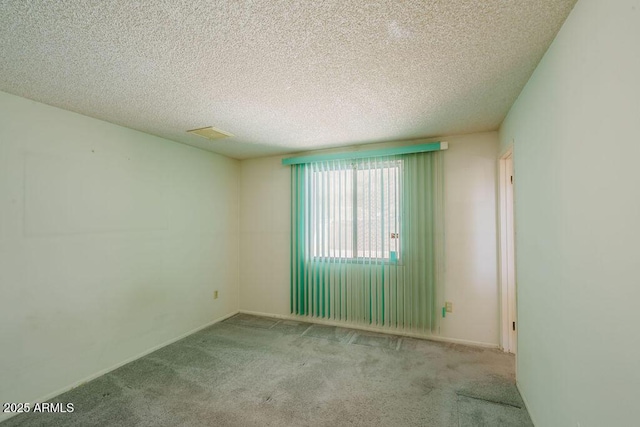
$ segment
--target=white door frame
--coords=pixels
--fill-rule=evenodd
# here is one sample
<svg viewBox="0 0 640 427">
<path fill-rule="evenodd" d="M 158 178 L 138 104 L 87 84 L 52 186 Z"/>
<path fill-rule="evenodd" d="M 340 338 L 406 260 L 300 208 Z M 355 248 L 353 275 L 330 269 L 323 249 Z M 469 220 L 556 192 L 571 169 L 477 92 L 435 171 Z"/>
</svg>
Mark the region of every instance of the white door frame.
<svg viewBox="0 0 640 427">
<path fill-rule="evenodd" d="M 499 195 L 498 199 L 499 207 L 499 281 L 501 316 L 501 345 L 504 351 L 515 354 L 517 350 L 517 313 L 515 259 L 515 239 L 514 188 L 515 184 L 513 162 L 513 145 L 498 159 L 499 175 Z"/>
</svg>

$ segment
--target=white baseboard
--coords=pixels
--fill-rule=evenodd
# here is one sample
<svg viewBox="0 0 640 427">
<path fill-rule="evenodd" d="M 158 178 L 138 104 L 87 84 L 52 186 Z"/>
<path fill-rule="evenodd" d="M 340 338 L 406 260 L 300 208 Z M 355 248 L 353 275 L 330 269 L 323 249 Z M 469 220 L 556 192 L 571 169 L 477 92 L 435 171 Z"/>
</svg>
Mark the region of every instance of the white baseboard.
<svg viewBox="0 0 640 427">
<path fill-rule="evenodd" d="M 352 323 L 320 319 L 304 316 L 286 315 L 282 315 L 244 310 L 238 310 L 214 320 L 206 324 L 178 336 L 158 345 L 146 350 L 135 356 L 131 357 L 108 368 L 99 371 L 85 378 L 30 402 L 32 404 L 44 402 L 99 377 L 117 369 L 133 361 L 143 357 L 161 348 L 171 344 L 210 326 L 225 320 L 239 313 L 248 314 L 286 320 L 293 320 L 325 325 L 337 326 L 366 331 L 373 332 L 404 336 L 435 341 L 453 343 L 488 348 L 500 348 L 497 344 L 486 343 L 460 339 L 388 329 L 366 326 Z M 0 422 L 10 418 L 18 414 L 0 414 Z M 528 406 L 525 398 L 516 382 L 519 390 L 528 411 Z"/>
<path fill-rule="evenodd" d="M 201 326 L 194 329 L 169 340 L 163 343 L 146 350 L 135 356 L 126 359 L 108 368 L 99 371 L 71 384 L 37 399 L 32 402 L 30 402 L 32 407 L 36 403 L 41 403 L 51 399 L 61 394 L 71 390 L 101 376 L 117 369 L 133 361 L 143 357 L 161 348 L 171 344 L 210 326 L 238 314 L 239 310 L 218 318 Z M 18 414 L 13 413 L 11 414 L 4 413 L 0 415 L 0 422 L 4 421 Z"/>
<path fill-rule="evenodd" d="M 443 342 L 460 344 L 479 347 L 496 349 L 500 347 L 498 344 L 487 343 L 428 334 L 423 334 L 412 332 L 408 332 L 400 330 L 375 327 L 371 327 L 355 323 L 327 320 L 313 317 L 290 315 L 284 315 L 244 310 L 238 310 L 241 313 L 273 318 L 287 320 L 292 320 L 305 322 L 332 326 L 336 326 L 372 332 L 382 333 Z"/>
<path fill-rule="evenodd" d="M 527 411 L 534 426 L 538 425 L 535 421 L 532 412 L 530 411 L 530 407 L 528 403 L 527 399 L 523 393 L 518 381 L 516 379 L 516 386 L 525 406 L 525 408 Z"/>
</svg>

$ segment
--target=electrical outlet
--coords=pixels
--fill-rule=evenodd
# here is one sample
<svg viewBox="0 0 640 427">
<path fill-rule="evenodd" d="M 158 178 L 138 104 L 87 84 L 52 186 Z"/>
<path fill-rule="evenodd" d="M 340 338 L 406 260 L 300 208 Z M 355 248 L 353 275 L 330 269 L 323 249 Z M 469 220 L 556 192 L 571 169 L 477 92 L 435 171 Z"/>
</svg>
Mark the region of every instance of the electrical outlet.
<svg viewBox="0 0 640 427">
<path fill-rule="evenodd" d="M 451 313 L 452 313 L 453 309 L 453 305 L 452 302 L 445 302 L 445 308 L 446 312 Z"/>
<path fill-rule="evenodd" d="M 213 298 L 216 299 L 218 299 L 218 292 L 216 289 L 213 294 Z"/>
</svg>

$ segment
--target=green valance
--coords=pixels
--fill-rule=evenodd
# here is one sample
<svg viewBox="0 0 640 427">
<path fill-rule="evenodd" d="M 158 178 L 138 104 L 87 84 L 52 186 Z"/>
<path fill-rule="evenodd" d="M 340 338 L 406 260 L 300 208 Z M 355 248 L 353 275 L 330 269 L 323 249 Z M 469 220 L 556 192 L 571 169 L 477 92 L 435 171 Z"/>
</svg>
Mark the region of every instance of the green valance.
<svg viewBox="0 0 640 427">
<path fill-rule="evenodd" d="M 352 151 L 335 153 L 329 153 L 295 157 L 286 158 L 282 160 L 282 165 L 288 165 L 303 164 L 323 161 L 340 160 L 346 160 L 378 157 L 399 155 L 426 152 L 444 150 L 448 148 L 448 142 L 433 142 L 423 144 L 386 148 L 380 149 Z"/>
</svg>

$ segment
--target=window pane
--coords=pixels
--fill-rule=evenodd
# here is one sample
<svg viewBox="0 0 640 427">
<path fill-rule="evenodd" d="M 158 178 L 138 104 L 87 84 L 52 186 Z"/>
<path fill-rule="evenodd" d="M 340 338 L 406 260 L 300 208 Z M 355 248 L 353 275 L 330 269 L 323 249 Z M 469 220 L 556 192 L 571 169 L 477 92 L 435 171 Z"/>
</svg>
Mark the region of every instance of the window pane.
<svg viewBox="0 0 640 427">
<path fill-rule="evenodd" d="M 330 163 L 314 165 L 309 185 L 311 245 L 311 252 L 314 257 L 398 259 L 399 250 L 399 205 L 400 161 L 383 161 L 361 162 L 356 165 L 343 164 L 338 167 Z M 354 241 L 358 250 L 354 253 Z"/>
<path fill-rule="evenodd" d="M 332 183 L 330 191 L 333 195 L 333 201 L 334 207 L 331 211 L 329 229 L 332 236 L 329 256 L 334 257 L 353 258 L 353 170 L 344 168 L 340 170 L 330 172 L 330 176 Z"/>
<path fill-rule="evenodd" d="M 363 258 L 382 258 L 387 259 L 391 258 L 391 251 L 395 251 L 397 257 L 399 246 L 399 212 L 398 205 L 399 165 L 398 161 L 389 161 L 378 164 L 364 164 L 357 171 L 357 256 Z"/>
<path fill-rule="evenodd" d="M 318 257 L 353 258 L 353 169 L 342 167 L 331 170 L 314 170 L 312 177 L 312 192 L 310 196 L 312 213 L 312 255 Z"/>
</svg>

